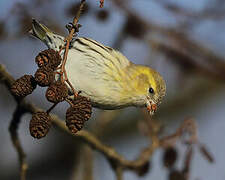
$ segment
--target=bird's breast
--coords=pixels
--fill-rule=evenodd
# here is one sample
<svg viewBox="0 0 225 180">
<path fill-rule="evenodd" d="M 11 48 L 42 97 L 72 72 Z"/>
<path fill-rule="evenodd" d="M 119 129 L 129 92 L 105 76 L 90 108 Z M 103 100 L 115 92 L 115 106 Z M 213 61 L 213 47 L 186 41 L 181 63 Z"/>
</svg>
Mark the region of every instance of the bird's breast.
<svg viewBox="0 0 225 180">
<path fill-rule="evenodd" d="M 76 91 L 80 91 L 83 96 L 90 98 L 94 106 L 103 109 L 115 109 L 130 106 L 132 102 L 131 98 L 126 93 L 125 95 L 123 91 L 126 85 L 125 85 L 123 80 L 123 76 L 125 76 L 125 72 L 124 72 L 116 66 L 116 62 L 113 62 L 109 60 L 105 59 L 99 55 L 85 53 L 81 51 L 75 49 L 71 49 L 68 54 L 68 58 L 65 66 L 68 78 L 71 83 Z"/>
</svg>

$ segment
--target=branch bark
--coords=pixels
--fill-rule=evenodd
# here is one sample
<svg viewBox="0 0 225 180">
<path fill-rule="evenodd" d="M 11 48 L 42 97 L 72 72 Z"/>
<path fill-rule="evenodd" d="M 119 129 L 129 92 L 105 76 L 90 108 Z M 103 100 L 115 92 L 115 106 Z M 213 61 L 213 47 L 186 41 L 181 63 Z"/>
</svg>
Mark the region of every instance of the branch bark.
<svg viewBox="0 0 225 180">
<path fill-rule="evenodd" d="M 16 149 L 18 155 L 20 166 L 20 178 L 21 180 L 25 180 L 26 178 L 26 174 L 28 166 L 26 162 L 26 156 L 19 139 L 17 131 L 18 130 L 18 126 L 21 120 L 22 115 L 26 112 L 22 107 L 18 104 L 16 109 L 14 113 L 13 112 L 13 117 L 10 124 L 9 129 L 10 134 L 11 138 L 13 144 L 15 149 Z"/>
<path fill-rule="evenodd" d="M 53 125 L 54 125 L 59 129 L 66 133 L 67 133 L 76 138 L 80 138 L 83 142 L 87 143 L 89 146 L 103 154 L 109 161 L 113 167 L 117 168 L 120 167 L 124 170 L 132 170 L 136 172 L 138 172 L 149 160 L 153 153 L 160 145 L 159 141 L 158 139 L 154 139 L 153 143 L 144 149 L 135 160 L 128 160 L 119 154 L 111 147 L 104 144 L 96 137 L 91 133 L 87 131 L 83 130 L 75 134 L 71 134 L 64 122 L 55 115 L 54 114 L 50 114 L 52 118 Z M 15 81 L 11 75 L 6 71 L 4 67 L 0 63 L 0 83 L 2 83 L 8 88 L 10 93 L 11 93 L 10 88 L 14 81 Z M 21 110 L 23 113 L 34 113 L 38 111 L 42 111 L 42 109 L 24 100 L 19 101 L 19 102 Z M 17 151 L 19 155 L 23 154 L 19 148 L 16 148 Z M 20 161 L 21 165 L 22 168 L 23 165 L 23 161 Z M 23 158 L 24 160 L 24 155 Z"/>
</svg>

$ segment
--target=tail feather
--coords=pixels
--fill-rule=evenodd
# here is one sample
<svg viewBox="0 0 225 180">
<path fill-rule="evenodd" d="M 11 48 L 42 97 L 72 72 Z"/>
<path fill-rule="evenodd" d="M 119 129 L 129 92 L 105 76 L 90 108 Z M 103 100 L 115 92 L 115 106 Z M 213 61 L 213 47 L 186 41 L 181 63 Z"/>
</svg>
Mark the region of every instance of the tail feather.
<svg viewBox="0 0 225 180">
<path fill-rule="evenodd" d="M 47 27 L 44 25 L 40 23 L 34 19 L 33 18 L 32 25 L 32 30 L 30 32 L 33 36 L 37 38 L 46 44 L 48 48 L 54 49 L 55 50 L 59 50 L 61 45 L 63 45 L 64 41 L 64 37 L 54 33 Z"/>
</svg>

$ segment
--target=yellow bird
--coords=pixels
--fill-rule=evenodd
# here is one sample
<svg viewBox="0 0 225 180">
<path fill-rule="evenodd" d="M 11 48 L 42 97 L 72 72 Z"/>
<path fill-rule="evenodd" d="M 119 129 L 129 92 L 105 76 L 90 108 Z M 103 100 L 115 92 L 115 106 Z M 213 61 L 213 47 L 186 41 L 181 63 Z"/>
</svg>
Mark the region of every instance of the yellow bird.
<svg viewBox="0 0 225 180">
<path fill-rule="evenodd" d="M 91 100 L 93 106 L 102 109 L 108 109 L 110 110 L 122 108 L 130 106 L 141 107 L 147 107 L 150 114 L 153 114 L 161 101 L 165 94 L 166 88 L 165 82 L 158 72 L 149 67 L 132 63 L 123 55 L 120 52 L 91 39 L 82 37 L 78 37 L 71 43 L 65 67 L 67 74 L 69 80 L 77 92 L 81 92 L 80 95 L 87 97 Z M 64 41 L 64 37 L 54 33 L 44 25 L 33 19 L 32 26 L 32 34 L 46 44 L 47 47 L 58 51 L 65 43 Z M 61 53 L 63 57 L 63 50 Z"/>
</svg>

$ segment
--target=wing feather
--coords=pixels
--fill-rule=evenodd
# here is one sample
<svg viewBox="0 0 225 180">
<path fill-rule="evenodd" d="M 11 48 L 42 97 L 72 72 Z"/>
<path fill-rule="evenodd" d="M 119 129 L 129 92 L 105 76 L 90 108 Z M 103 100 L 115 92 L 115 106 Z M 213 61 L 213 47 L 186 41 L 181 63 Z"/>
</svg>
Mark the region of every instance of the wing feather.
<svg viewBox="0 0 225 180">
<path fill-rule="evenodd" d="M 92 97 L 92 101 L 104 104 L 104 100 L 108 103 L 112 102 L 116 102 L 115 98 L 120 98 L 121 89 L 124 85 L 121 78 L 126 77 L 125 68 L 130 65 L 130 61 L 124 56 L 119 52 L 109 47 L 103 45 L 91 39 L 85 38 L 77 38 L 72 45 L 72 47 L 69 51 L 68 58 L 66 65 L 66 68 L 69 80 L 70 80 L 76 90 L 83 92 L 83 95 L 90 97 Z M 112 94 L 114 95 L 112 98 Z M 101 98 L 104 97 L 104 99 Z"/>
</svg>

